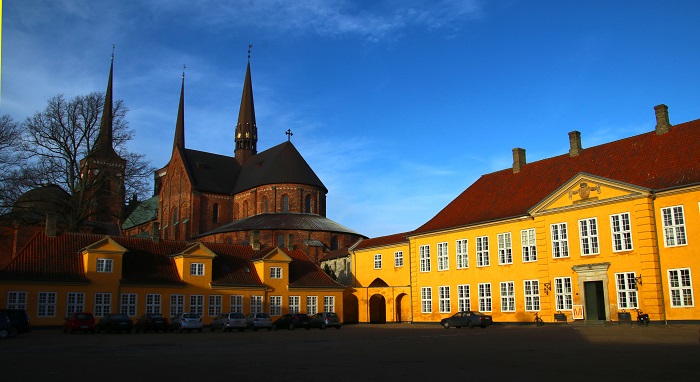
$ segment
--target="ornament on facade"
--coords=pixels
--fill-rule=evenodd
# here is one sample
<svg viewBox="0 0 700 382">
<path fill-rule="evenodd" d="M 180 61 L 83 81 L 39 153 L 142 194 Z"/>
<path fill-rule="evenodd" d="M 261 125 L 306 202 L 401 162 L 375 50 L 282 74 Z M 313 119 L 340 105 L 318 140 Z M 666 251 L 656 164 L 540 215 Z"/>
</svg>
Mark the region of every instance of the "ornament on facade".
<svg viewBox="0 0 700 382">
<path fill-rule="evenodd" d="M 581 200 L 585 200 L 589 198 L 591 191 L 596 191 L 599 195 L 601 192 L 600 184 L 598 184 L 593 187 L 589 186 L 588 182 L 583 182 L 579 184 L 579 188 L 575 190 L 571 190 L 569 193 L 569 199 L 571 200 L 574 195 L 578 194 Z"/>
</svg>

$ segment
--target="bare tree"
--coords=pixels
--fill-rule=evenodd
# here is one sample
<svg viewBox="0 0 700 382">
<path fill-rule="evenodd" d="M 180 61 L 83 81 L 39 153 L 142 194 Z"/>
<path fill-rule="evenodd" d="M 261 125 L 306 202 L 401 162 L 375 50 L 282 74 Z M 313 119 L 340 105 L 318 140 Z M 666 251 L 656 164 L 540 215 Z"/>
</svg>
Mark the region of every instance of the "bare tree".
<svg viewBox="0 0 700 382">
<path fill-rule="evenodd" d="M 20 148 L 21 138 L 21 132 L 18 124 L 8 115 L 2 115 L 0 118 L 0 213 L 4 213 L 8 211 L 20 191 L 16 184 L 16 179 L 18 176 L 19 170 L 25 159 Z"/>
</svg>

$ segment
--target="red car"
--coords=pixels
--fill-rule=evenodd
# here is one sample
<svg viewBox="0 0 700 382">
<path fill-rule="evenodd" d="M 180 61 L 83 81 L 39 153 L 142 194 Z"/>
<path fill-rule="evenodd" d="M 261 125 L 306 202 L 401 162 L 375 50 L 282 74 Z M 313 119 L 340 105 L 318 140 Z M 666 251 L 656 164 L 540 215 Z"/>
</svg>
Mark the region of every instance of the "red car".
<svg viewBox="0 0 700 382">
<path fill-rule="evenodd" d="M 91 313 L 83 312 L 77 312 L 69 316 L 64 323 L 63 328 L 63 333 L 70 333 L 78 331 L 86 332 L 95 333 L 96 329 L 96 322 L 94 317 Z"/>
</svg>

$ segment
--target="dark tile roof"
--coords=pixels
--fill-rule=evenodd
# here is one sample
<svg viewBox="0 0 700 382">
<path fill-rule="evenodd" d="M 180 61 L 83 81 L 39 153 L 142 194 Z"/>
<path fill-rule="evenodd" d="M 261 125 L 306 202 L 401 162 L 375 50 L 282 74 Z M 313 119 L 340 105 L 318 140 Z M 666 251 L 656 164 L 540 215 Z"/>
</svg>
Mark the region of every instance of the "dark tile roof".
<svg viewBox="0 0 700 382">
<path fill-rule="evenodd" d="M 327 189 L 305 160 L 291 142 L 287 141 L 255 155 L 248 159 L 244 164 L 237 181 L 233 190 L 234 193 L 239 193 L 262 185 L 288 183 L 304 184 L 318 187 L 327 192 Z"/>
<path fill-rule="evenodd" d="M 234 157 L 215 154 L 189 149 L 179 148 L 187 172 L 192 183 L 194 190 L 224 194 L 231 194 L 233 190 L 240 171 L 240 166 Z"/>
<path fill-rule="evenodd" d="M 655 131 L 601 145 L 583 149 L 578 156 L 571 157 L 567 154 L 525 164 L 517 174 L 510 168 L 482 176 L 436 215 L 413 233 L 417 234 L 527 215 L 530 209 L 578 174 L 584 173 L 653 190 L 661 190 L 700 183 L 700 119 L 670 127 L 670 132 L 658 136 Z"/>
<path fill-rule="evenodd" d="M 265 213 L 237 220 L 202 234 L 196 237 L 202 237 L 218 233 L 257 230 L 299 230 L 329 232 L 344 233 L 364 236 L 325 217 L 313 214 L 287 213 Z"/>
<path fill-rule="evenodd" d="M 157 219 L 158 215 L 158 205 L 159 199 L 157 195 L 156 195 L 140 203 L 126 219 L 122 225 L 122 229 L 129 229 L 149 222 Z"/>
<path fill-rule="evenodd" d="M 212 286 L 240 286 L 263 287 L 264 285 L 256 271 L 255 267 L 251 264 L 251 259 L 255 257 L 258 252 L 249 246 L 233 245 L 218 243 L 205 243 L 203 244 L 218 256 L 213 259 L 213 265 Z"/>
<path fill-rule="evenodd" d="M 334 280 L 329 276 L 315 263 L 311 259 L 307 254 L 298 249 L 293 251 L 285 250 L 285 253 L 293 259 L 289 266 L 289 287 L 294 288 L 300 288 L 304 287 L 315 288 L 336 288 L 345 289 L 343 285 Z"/>
<path fill-rule="evenodd" d="M 339 249 L 333 250 L 323 255 L 320 261 L 324 261 L 329 260 L 346 257 L 350 255 L 349 248 L 350 247 L 344 247 Z"/>
<path fill-rule="evenodd" d="M 356 250 L 377 247 L 388 245 L 392 245 L 402 243 L 408 243 L 407 237 L 411 232 L 404 232 L 406 233 L 401 233 L 363 240 L 355 247 Z"/>
</svg>

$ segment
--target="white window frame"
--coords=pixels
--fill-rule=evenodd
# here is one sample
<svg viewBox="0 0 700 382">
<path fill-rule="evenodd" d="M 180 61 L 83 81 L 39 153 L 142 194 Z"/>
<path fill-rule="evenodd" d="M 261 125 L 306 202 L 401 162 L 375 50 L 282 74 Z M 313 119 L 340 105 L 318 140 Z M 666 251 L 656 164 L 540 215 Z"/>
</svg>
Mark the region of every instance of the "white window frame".
<svg viewBox="0 0 700 382">
<path fill-rule="evenodd" d="M 137 307 L 138 295 L 135 293 L 120 293 L 120 313 L 125 314 L 130 317 L 137 317 Z"/>
<path fill-rule="evenodd" d="M 37 302 L 37 317 L 56 317 L 56 304 L 57 292 L 39 292 Z"/>
<path fill-rule="evenodd" d="M 597 218 L 592 218 L 582 219 L 578 221 L 580 241 L 580 250 L 581 256 L 588 256 L 600 254 L 600 248 L 598 236 L 598 229 Z"/>
<path fill-rule="evenodd" d="M 536 233 L 534 227 L 529 229 L 521 230 L 521 237 L 522 259 L 523 262 L 533 262 L 537 261 Z"/>
<path fill-rule="evenodd" d="M 223 296 L 221 295 L 209 295 L 208 312 L 208 316 L 212 317 L 216 317 L 222 313 L 222 306 Z"/>
<path fill-rule="evenodd" d="M 289 296 L 288 298 L 289 310 L 289 314 L 293 314 L 300 313 L 300 296 Z"/>
<path fill-rule="evenodd" d="M 450 313 L 451 311 L 450 288 L 450 286 L 438 286 L 439 308 L 439 313 Z"/>
<path fill-rule="evenodd" d="M 270 303 L 270 315 L 273 316 L 281 316 L 282 314 L 282 296 L 270 296 L 269 305 Z"/>
<path fill-rule="evenodd" d="M 422 245 L 419 247 L 420 267 L 420 272 L 430 272 L 431 270 L 430 253 L 430 246 L 428 245 Z"/>
<path fill-rule="evenodd" d="M 631 226 L 631 217 L 629 212 L 610 215 L 612 239 L 613 252 L 621 252 L 633 250 L 633 246 Z"/>
<path fill-rule="evenodd" d="M 282 277 L 282 267 L 270 267 L 270 278 L 273 279 L 281 279 Z"/>
<path fill-rule="evenodd" d="M 559 223 L 551 224 L 550 226 L 552 250 L 552 258 L 569 258 L 568 239 L 568 232 L 567 223 Z"/>
<path fill-rule="evenodd" d="M 539 285 L 539 280 L 524 280 L 524 289 L 525 307 L 525 311 L 532 312 L 541 310 L 540 300 Z"/>
<path fill-rule="evenodd" d="M 489 245 L 488 236 L 483 236 L 479 237 L 476 237 L 476 249 L 477 267 L 483 267 L 490 266 Z"/>
<path fill-rule="evenodd" d="M 335 312 L 335 296 L 324 296 L 324 311 L 327 312 Z"/>
<path fill-rule="evenodd" d="M 261 295 L 251 295 L 250 298 L 250 313 L 259 313 L 263 312 L 263 296 Z"/>
<path fill-rule="evenodd" d="M 403 267 L 404 263 L 403 255 L 403 251 L 398 251 L 394 252 L 394 261 L 395 267 Z"/>
<path fill-rule="evenodd" d="M 205 264 L 203 263 L 191 263 L 190 266 L 190 275 L 193 276 L 204 276 L 205 272 Z"/>
<path fill-rule="evenodd" d="M 442 271 L 449 270 L 449 251 L 447 242 L 437 243 L 437 255 L 438 271 Z"/>
<path fill-rule="evenodd" d="M 81 292 L 68 292 L 66 302 L 66 315 L 70 315 L 74 313 L 81 312 L 85 312 L 85 293 Z"/>
<path fill-rule="evenodd" d="M 170 316 L 176 316 L 177 314 L 184 313 L 185 307 L 185 294 L 170 294 Z"/>
<path fill-rule="evenodd" d="M 27 310 L 27 299 L 28 293 L 25 291 L 8 291 L 7 306 L 6 304 L 7 309 L 18 309 Z"/>
<path fill-rule="evenodd" d="M 555 306 L 557 311 L 569 311 L 573 309 L 573 294 L 571 277 L 561 277 L 557 278 L 554 278 Z"/>
<path fill-rule="evenodd" d="M 318 297 L 316 296 L 307 296 L 306 299 L 306 304 L 307 312 L 305 312 L 309 315 L 313 315 L 319 312 L 317 311 L 318 303 Z"/>
<path fill-rule="evenodd" d="M 478 288 L 479 312 L 492 312 L 492 291 L 490 283 L 479 283 Z"/>
<path fill-rule="evenodd" d="M 636 286 L 636 272 L 623 272 L 621 273 L 615 273 L 615 280 L 617 295 L 617 303 L 619 309 L 635 309 L 639 308 L 637 291 Z"/>
<path fill-rule="evenodd" d="M 469 267 L 468 250 L 468 239 L 461 239 L 456 241 L 456 269 L 465 269 Z"/>
<path fill-rule="evenodd" d="M 426 314 L 432 313 L 432 288 L 430 287 L 421 287 L 421 313 Z"/>
<path fill-rule="evenodd" d="M 683 246 L 687 245 L 686 231 L 683 205 L 676 206 L 673 206 L 661 208 L 662 222 L 664 237 L 664 241 L 665 247 L 670 247 Z"/>
<path fill-rule="evenodd" d="M 374 257 L 374 269 L 382 269 L 382 255 L 380 254 L 375 254 Z"/>
<path fill-rule="evenodd" d="M 462 284 L 457 286 L 458 296 L 458 307 L 459 311 L 471 311 L 470 296 L 470 284 Z"/>
<path fill-rule="evenodd" d="M 146 314 L 162 314 L 162 294 L 146 294 Z"/>
<path fill-rule="evenodd" d="M 245 312 L 244 311 L 243 300 L 244 300 L 243 295 L 231 295 L 230 298 L 230 312 L 241 313 Z"/>
<path fill-rule="evenodd" d="M 96 261 L 96 272 L 101 273 L 112 273 L 113 271 L 113 259 L 103 258 L 97 258 Z"/>
<path fill-rule="evenodd" d="M 190 295 L 189 304 L 189 310 L 191 313 L 195 313 L 200 315 L 200 317 L 205 315 L 204 314 L 204 295 Z"/>
<path fill-rule="evenodd" d="M 503 282 L 500 282 L 501 311 L 502 312 L 515 312 L 516 310 L 515 302 L 514 281 L 507 281 Z"/>
<path fill-rule="evenodd" d="M 111 313 L 111 301 L 112 293 L 103 293 L 99 292 L 95 293 L 94 314 L 95 317 L 101 317 L 107 314 Z"/>
<path fill-rule="evenodd" d="M 513 263 L 512 249 L 512 236 L 510 232 L 503 233 L 497 234 L 498 249 L 499 257 L 499 265 L 505 265 Z"/>
<path fill-rule="evenodd" d="M 670 295 L 670 303 L 672 308 L 677 308 L 694 307 L 693 289 L 692 285 L 691 268 L 679 268 L 677 269 L 668 269 L 668 279 Z"/>
</svg>

